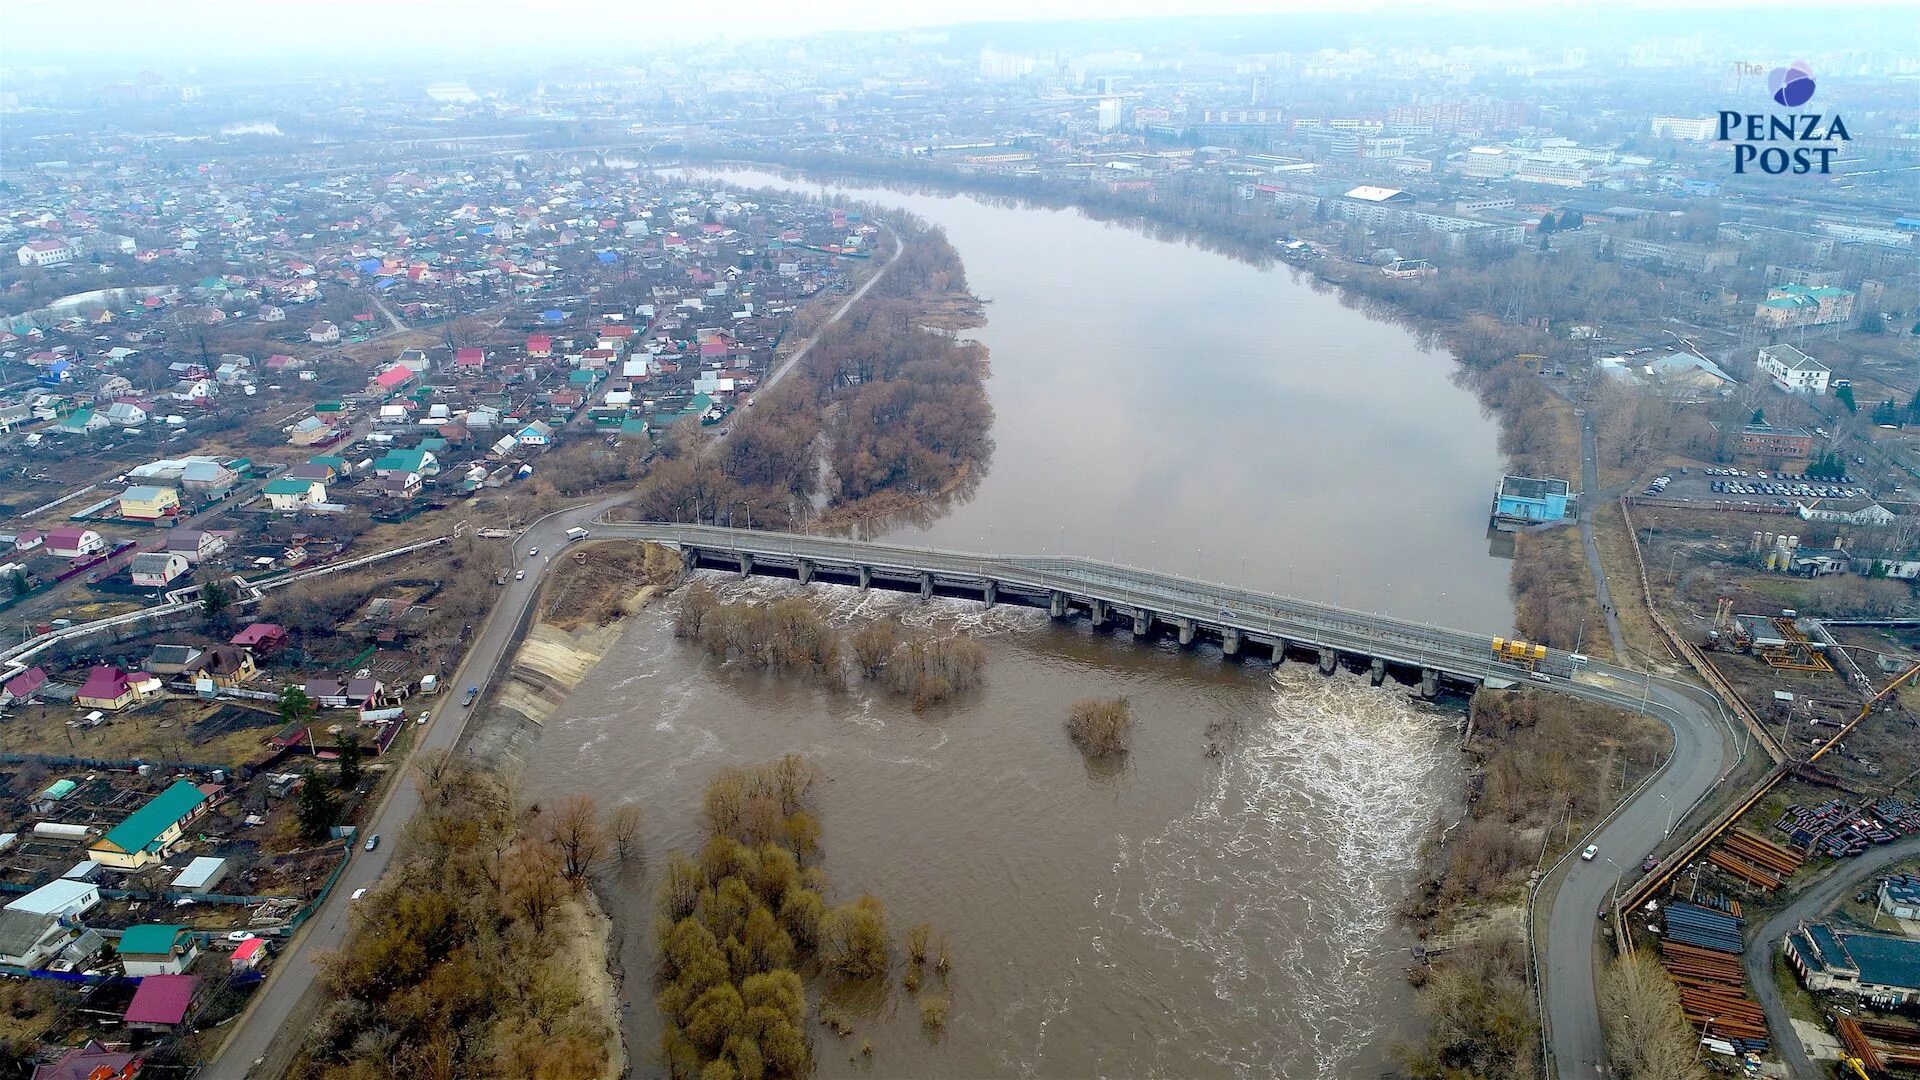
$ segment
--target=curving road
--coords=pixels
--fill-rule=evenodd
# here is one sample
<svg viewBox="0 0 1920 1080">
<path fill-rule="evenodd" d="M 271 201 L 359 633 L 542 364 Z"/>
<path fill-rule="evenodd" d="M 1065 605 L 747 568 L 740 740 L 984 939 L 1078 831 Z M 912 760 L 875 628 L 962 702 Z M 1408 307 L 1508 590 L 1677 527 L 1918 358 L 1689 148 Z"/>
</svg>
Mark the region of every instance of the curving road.
<svg viewBox="0 0 1920 1080">
<path fill-rule="evenodd" d="M 1802 920 L 1814 919 L 1852 893 L 1860 884 L 1886 866 L 1920 854 L 1920 835 L 1913 835 L 1871 850 L 1856 858 L 1838 863 L 1826 876 L 1804 889 L 1791 903 L 1762 926 L 1748 942 L 1742 961 L 1749 981 L 1764 1010 L 1774 1049 L 1781 1055 L 1792 1080 L 1813 1080 L 1828 1074 L 1815 1066 L 1791 1023 L 1790 1013 L 1774 982 L 1772 969 L 1775 945 Z"/>
<path fill-rule="evenodd" d="M 236 1023 L 237 1029 L 203 1074 L 213 1080 L 281 1076 L 301 1040 L 300 1033 L 282 1030 L 317 977 L 316 951 L 340 947 L 349 927 L 353 892 L 377 882 L 400 845 L 394 842 L 420 805 L 419 793 L 404 766 L 390 784 L 382 802 L 362 828 L 363 834 L 379 834 L 387 839 L 373 853 L 355 846 L 348 864 L 325 903 L 281 950 L 262 989 Z M 466 686 L 487 686 L 509 659 L 507 651 L 521 618 L 536 595 L 552 559 L 566 546 L 565 530 L 589 522 L 619 500 L 611 499 L 554 513 L 532 524 L 512 541 L 510 562 L 528 572 L 525 580 L 508 579 L 487 619 L 478 628 L 472 647 L 435 702 L 428 726 L 420 732 L 414 753 L 456 746 L 475 710 L 462 707 Z M 525 552 L 533 546 L 542 549 L 539 558 L 529 558 Z"/>
</svg>

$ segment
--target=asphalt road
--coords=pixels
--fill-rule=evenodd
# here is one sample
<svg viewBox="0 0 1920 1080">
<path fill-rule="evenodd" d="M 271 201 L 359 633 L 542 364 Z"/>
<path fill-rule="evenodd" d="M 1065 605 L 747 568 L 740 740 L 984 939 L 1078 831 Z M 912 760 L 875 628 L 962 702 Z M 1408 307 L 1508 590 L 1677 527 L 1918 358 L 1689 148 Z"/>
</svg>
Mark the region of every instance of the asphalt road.
<svg viewBox="0 0 1920 1080">
<path fill-rule="evenodd" d="M 1572 855 L 1563 861 L 1564 874 L 1551 901 L 1543 937 L 1541 971 L 1551 1052 L 1561 1080 L 1608 1076 L 1596 994 L 1598 917 L 1617 890 L 1638 878 L 1638 866 L 1698 800 L 1720 783 L 1736 758 L 1731 729 L 1723 719 L 1720 706 L 1708 691 L 1656 678 L 1648 684 L 1622 686 L 1619 694 L 1585 696 L 1636 711 L 1646 693 L 1648 712 L 1665 722 L 1674 733 L 1674 750 L 1664 768 L 1590 840 L 1600 851 L 1591 863 Z"/>
<path fill-rule="evenodd" d="M 1837 864 L 1827 877 L 1806 888 L 1786 907 L 1751 936 L 1742 959 L 1747 977 L 1764 1010 L 1773 1045 L 1786 1065 L 1792 1080 L 1817 1080 L 1829 1074 L 1815 1066 L 1790 1023 L 1790 1014 L 1773 981 L 1772 965 L 1776 944 L 1802 920 L 1814 919 L 1855 891 L 1862 882 L 1892 863 L 1920 854 L 1920 834 L 1870 849 L 1859 857 Z"/>
<path fill-rule="evenodd" d="M 277 956 L 269 977 L 247 1010 L 235 1023 L 238 1028 L 203 1075 L 216 1080 L 279 1076 L 300 1041 L 300 1033 L 282 1030 L 317 976 L 316 951 L 340 947 L 349 926 L 353 892 L 377 882 L 397 850 L 400 834 L 421 804 L 408 767 L 404 767 L 360 835 L 379 834 L 384 840 L 373 853 L 356 844 L 348 865 L 327 900 Z M 488 618 L 478 628 L 473 646 L 435 702 L 429 724 L 421 731 L 414 751 L 450 749 L 458 742 L 475 710 L 462 707 L 467 686 L 484 686 L 503 665 L 515 627 L 535 595 L 552 560 L 565 548 L 565 529 L 589 522 L 618 500 L 611 499 L 558 512 L 534 523 L 512 541 L 510 564 L 528 573 L 524 581 L 509 578 Z M 525 555 L 533 546 L 541 549 L 538 558 Z"/>
<path fill-rule="evenodd" d="M 1623 660 L 1630 655 L 1619 624 L 1613 599 L 1598 548 L 1594 520 L 1596 504 L 1606 497 L 1600 488 L 1597 466 L 1597 443 L 1593 417 L 1589 409 L 1580 410 L 1582 455 L 1583 487 L 1578 504 L 1577 521 L 1584 549 L 1614 656 Z"/>
</svg>

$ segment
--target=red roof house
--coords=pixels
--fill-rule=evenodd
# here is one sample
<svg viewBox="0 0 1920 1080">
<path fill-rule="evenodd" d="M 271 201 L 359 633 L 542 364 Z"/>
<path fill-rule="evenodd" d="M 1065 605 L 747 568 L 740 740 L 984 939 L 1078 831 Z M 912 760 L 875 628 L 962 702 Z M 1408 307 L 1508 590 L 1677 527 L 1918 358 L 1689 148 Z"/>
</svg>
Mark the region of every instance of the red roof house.
<svg viewBox="0 0 1920 1080">
<path fill-rule="evenodd" d="M 530 335 L 526 341 L 526 352 L 530 358 L 546 358 L 552 356 L 552 342 L 550 337 L 542 335 Z"/>
<path fill-rule="evenodd" d="M 230 639 L 230 644 L 260 652 L 269 652 L 284 645 L 287 639 L 287 631 L 280 625 L 269 623 L 252 623 L 237 633 Z"/>
<path fill-rule="evenodd" d="M 478 371 L 484 369 L 486 357 L 483 350 L 476 347 L 465 347 L 457 350 L 455 356 L 455 366 L 462 370 Z"/>
<path fill-rule="evenodd" d="M 37 1065 L 29 1080 L 136 1080 L 145 1065 L 140 1055 L 128 1052 L 114 1051 L 97 1041 L 90 1040 L 82 1047 L 69 1049 L 53 1062 Z"/>
<path fill-rule="evenodd" d="M 47 673 L 38 665 L 4 683 L 4 693 L 7 698 L 14 700 L 24 700 L 29 698 L 46 684 L 48 678 Z"/>
<path fill-rule="evenodd" d="M 401 365 L 395 365 L 383 371 L 372 380 L 373 384 L 382 389 L 393 391 L 400 389 L 412 381 L 414 374 L 410 369 Z"/>
<path fill-rule="evenodd" d="M 100 665 L 92 668 L 85 683 L 79 691 L 76 700 L 80 707 L 111 710 L 122 708 L 138 699 L 139 693 L 134 684 L 134 680 L 114 666 Z"/>
<path fill-rule="evenodd" d="M 183 1022 L 191 1004 L 199 981 L 195 975 L 151 975 L 142 978 L 123 1019 L 128 1026 L 161 1031 L 170 1030 Z"/>
</svg>

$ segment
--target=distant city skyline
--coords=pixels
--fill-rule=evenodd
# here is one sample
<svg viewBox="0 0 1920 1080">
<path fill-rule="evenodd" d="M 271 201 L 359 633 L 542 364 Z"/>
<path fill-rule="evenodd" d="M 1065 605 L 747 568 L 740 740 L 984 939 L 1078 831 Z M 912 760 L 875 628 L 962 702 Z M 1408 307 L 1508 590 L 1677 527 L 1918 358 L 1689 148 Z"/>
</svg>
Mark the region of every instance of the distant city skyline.
<svg viewBox="0 0 1920 1080">
<path fill-rule="evenodd" d="M 34 55 L 149 55 L 168 67 L 192 64 L 198 58 L 327 57 L 423 48 L 441 49 L 438 59 L 467 54 L 494 55 L 532 48 L 593 50 L 700 41 L 755 41 L 836 31 L 881 32 L 982 25 L 1154 18 L 1384 12 L 1411 8 L 1430 18 L 1473 12 L 1550 15 L 1579 12 L 1588 6 L 1572 0 L 1466 0 L 1441 7 L 1383 0 L 1201 0 L 1197 5 L 1169 0 L 1106 0 L 1095 8 L 1069 0 L 977 0 L 964 4 L 903 5 L 889 0 L 836 0 L 807 6 L 764 0 L 740 0 L 718 13 L 712 8 L 650 2 L 635 5 L 609 0 L 541 0 L 512 4 L 447 0 L 330 0 L 320 5 L 279 0 L 180 0 L 161 6 L 142 0 L 101 0 L 85 6 L 85 26 L 76 24 L 73 5 L 52 0 L 16 0 L 0 18 L 0 25 L 17 46 L 7 66 L 18 69 L 35 67 Z M 1799 10 L 1790 0 L 1699 0 L 1680 8 L 1653 0 L 1623 0 L 1614 11 L 1659 13 Z M 1859 0 L 1849 9 L 1901 9 L 1900 0 Z M 1728 27 L 1730 37 L 1743 37 L 1752 28 Z"/>
</svg>

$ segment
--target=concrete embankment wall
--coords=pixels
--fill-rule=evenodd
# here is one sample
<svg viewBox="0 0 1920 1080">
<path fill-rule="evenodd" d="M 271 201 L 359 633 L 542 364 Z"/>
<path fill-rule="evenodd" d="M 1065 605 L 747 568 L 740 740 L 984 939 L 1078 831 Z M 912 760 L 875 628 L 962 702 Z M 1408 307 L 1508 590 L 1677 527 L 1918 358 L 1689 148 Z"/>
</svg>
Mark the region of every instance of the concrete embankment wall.
<svg viewBox="0 0 1920 1080">
<path fill-rule="evenodd" d="M 543 621 L 534 621 L 521 629 L 509 671 L 488 693 L 482 714 L 468 726 L 459 748 L 511 777 L 524 765 L 542 726 L 618 641 L 629 619 L 645 606 L 656 590 L 649 586 L 638 589 L 621 603 L 621 616 L 610 624 L 565 630 Z"/>
</svg>

